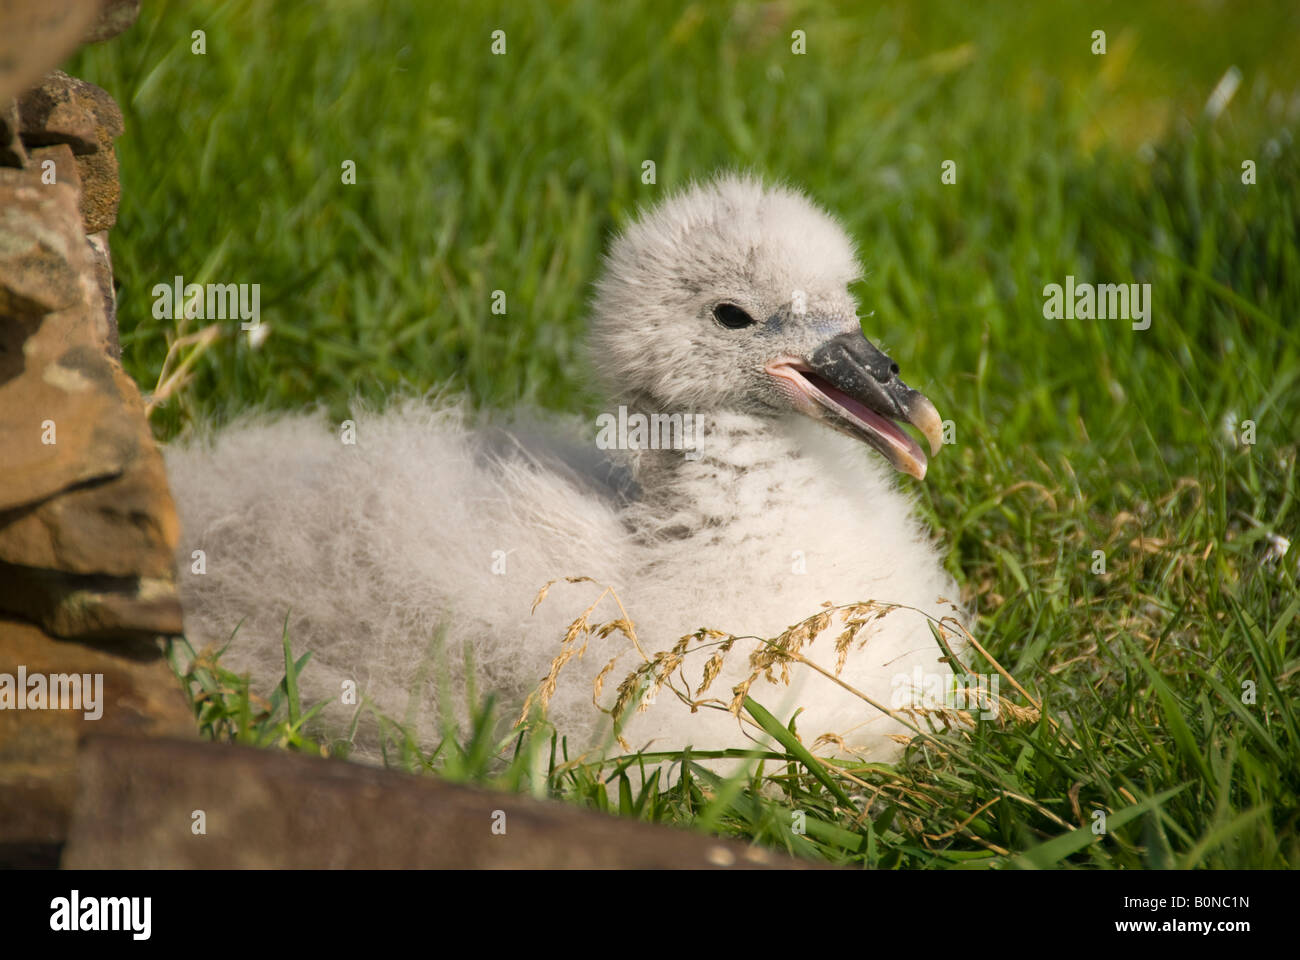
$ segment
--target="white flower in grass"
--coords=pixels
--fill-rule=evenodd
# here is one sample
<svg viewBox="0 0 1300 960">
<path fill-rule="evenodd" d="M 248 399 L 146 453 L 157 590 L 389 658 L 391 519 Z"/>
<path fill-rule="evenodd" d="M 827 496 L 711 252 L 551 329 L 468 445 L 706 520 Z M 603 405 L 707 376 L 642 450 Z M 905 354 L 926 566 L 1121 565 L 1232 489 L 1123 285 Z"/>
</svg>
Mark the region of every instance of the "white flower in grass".
<svg viewBox="0 0 1300 960">
<path fill-rule="evenodd" d="M 247 330 L 248 339 L 250 347 L 255 350 L 260 348 L 270 334 L 270 324 L 265 322 L 260 322 Z"/>
<path fill-rule="evenodd" d="M 1221 420 L 1220 427 L 1225 441 L 1235 447 L 1238 445 L 1238 415 L 1233 411 L 1228 411 L 1223 416 Z"/>
</svg>

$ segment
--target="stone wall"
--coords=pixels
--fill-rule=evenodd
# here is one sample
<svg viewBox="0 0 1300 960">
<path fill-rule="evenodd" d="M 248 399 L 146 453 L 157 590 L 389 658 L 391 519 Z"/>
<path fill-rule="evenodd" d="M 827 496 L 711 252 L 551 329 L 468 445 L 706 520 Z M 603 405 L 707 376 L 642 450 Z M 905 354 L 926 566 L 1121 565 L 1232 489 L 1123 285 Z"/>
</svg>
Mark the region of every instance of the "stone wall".
<svg viewBox="0 0 1300 960">
<path fill-rule="evenodd" d="M 139 391 L 119 362 L 110 240 L 120 195 L 114 140 L 124 134 L 122 113 L 107 91 L 51 68 L 85 42 L 108 40 L 133 24 L 140 0 L 0 2 L 0 851 L 0 863 L 49 862 L 65 835 L 74 794 L 76 742 L 87 732 L 193 735 L 194 721 L 163 658 L 158 637 L 182 631 L 173 555 L 179 532 L 161 457 L 153 442 Z M 98 718 L 53 704 L 57 676 L 103 677 Z"/>
</svg>

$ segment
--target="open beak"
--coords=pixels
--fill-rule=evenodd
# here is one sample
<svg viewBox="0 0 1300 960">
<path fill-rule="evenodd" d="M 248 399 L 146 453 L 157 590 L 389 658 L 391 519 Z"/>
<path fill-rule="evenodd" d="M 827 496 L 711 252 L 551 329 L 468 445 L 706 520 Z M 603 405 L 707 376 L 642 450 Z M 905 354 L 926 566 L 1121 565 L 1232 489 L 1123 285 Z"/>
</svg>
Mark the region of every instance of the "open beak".
<svg viewBox="0 0 1300 960">
<path fill-rule="evenodd" d="M 859 332 L 849 332 L 830 339 L 805 359 L 782 357 L 766 365 L 766 372 L 787 383 L 797 409 L 867 443 L 883 455 L 899 471 L 924 480 L 928 457 L 912 437 L 898 425 L 899 420 L 917 428 L 927 438 L 932 456 L 942 444 L 942 426 L 939 414 L 930 400 L 898 379 L 898 367 Z"/>
</svg>

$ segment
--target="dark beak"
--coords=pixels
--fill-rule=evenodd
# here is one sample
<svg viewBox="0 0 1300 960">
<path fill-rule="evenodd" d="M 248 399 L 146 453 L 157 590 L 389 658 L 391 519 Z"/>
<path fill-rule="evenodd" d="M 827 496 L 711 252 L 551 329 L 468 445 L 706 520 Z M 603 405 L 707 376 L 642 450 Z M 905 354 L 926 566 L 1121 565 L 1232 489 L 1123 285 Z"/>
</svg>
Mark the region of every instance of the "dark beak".
<svg viewBox="0 0 1300 960">
<path fill-rule="evenodd" d="M 857 331 L 836 336 L 815 350 L 804 362 L 785 360 L 768 365 L 768 372 L 792 382 L 806 402 L 800 405 L 803 411 L 852 436 L 865 441 L 889 460 L 896 469 L 923 480 L 927 467 L 927 455 L 909 434 L 897 425 L 898 420 L 918 428 L 927 439 L 933 455 L 942 444 L 942 422 L 933 404 L 919 392 L 910 388 L 898 377 L 899 367 Z"/>
</svg>

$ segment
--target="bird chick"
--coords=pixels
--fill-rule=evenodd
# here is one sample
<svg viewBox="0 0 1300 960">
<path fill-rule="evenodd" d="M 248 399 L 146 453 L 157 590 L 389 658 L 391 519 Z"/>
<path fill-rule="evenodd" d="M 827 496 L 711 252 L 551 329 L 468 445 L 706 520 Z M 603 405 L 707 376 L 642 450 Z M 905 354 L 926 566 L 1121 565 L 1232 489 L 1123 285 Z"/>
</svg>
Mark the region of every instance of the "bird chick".
<svg viewBox="0 0 1300 960">
<path fill-rule="evenodd" d="M 783 719 L 800 707 L 799 734 L 872 759 L 894 759 L 908 726 L 867 703 L 894 704 L 916 678 L 951 674 L 928 623 L 953 613 L 954 584 L 895 476 L 925 477 L 928 455 L 906 429 L 910 424 L 938 451 L 942 428 L 935 408 L 863 334 L 849 286 L 861 271 L 851 241 L 837 222 L 796 190 L 730 174 L 693 185 L 644 213 L 613 242 L 595 295 L 588 340 L 592 367 L 610 399 L 600 414 L 654 429 L 597 431 L 590 422 L 530 412 L 503 425 L 485 425 L 458 401 L 420 399 L 356 414 L 355 443 L 345 444 L 319 414 L 245 418 L 215 435 L 173 446 L 166 457 L 185 532 L 180 553 L 188 635 L 196 645 L 228 639 L 227 663 L 269 688 L 282 674 L 281 628 L 286 615 L 295 650 L 314 654 L 301 682 L 304 698 L 329 702 L 320 719 L 327 729 L 347 730 L 353 711 L 346 690 L 433 740 L 440 715 L 463 718 L 471 679 L 518 709 L 547 678 L 546 715 L 576 748 L 609 748 L 620 680 L 661 650 L 658 681 L 651 670 L 619 724 L 625 743 L 657 750 L 753 747 L 755 730 L 726 708 L 742 690 Z M 834 605 L 834 629 L 793 641 L 808 664 L 778 661 L 755 677 L 765 643 L 787 628 Z M 627 629 L 572 633 L 571 624 L 600 597 L 586 624 L 631 619 Z M 379 728 L 365 719 L 356 733 L 362 754 L 374 754 Z M 565 576 L 592 579 L 558 585 L 534 610 L 539 586 Z M 186 574 L 195 549 L 206 550 L 206 574 Z M 836 646 L 855 618 L 867 623 Z"/>
</svg>

